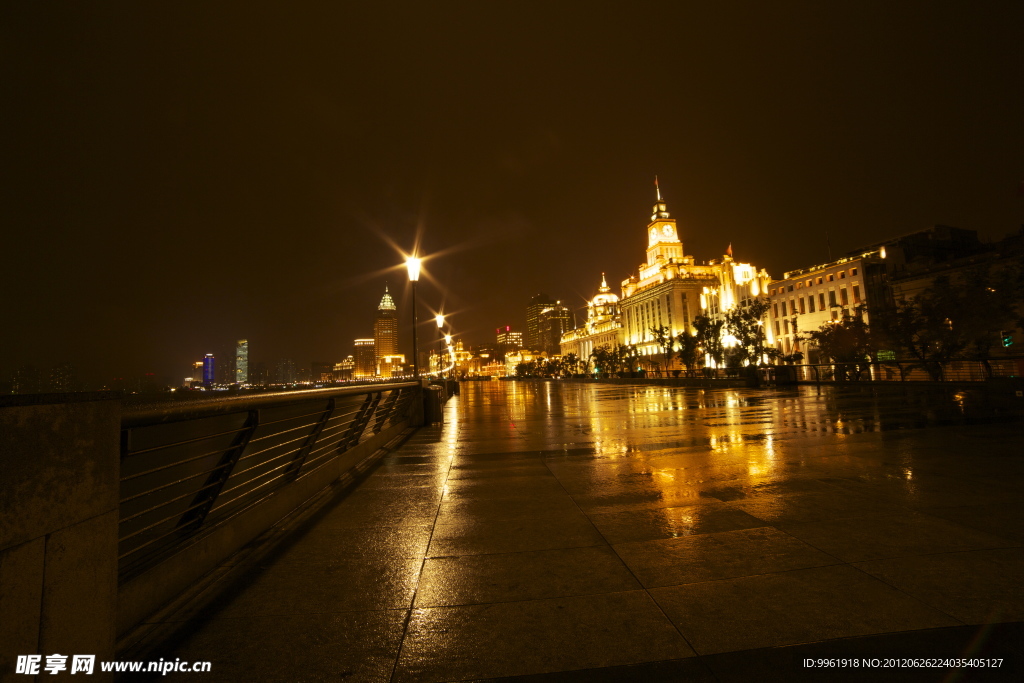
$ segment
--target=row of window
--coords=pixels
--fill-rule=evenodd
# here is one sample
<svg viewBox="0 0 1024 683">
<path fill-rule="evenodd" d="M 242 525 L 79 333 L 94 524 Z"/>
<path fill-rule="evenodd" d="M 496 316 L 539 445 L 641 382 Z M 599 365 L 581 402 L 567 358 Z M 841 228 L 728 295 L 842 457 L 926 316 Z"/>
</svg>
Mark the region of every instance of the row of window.
<svg viewBox="0 0 1024 683">
<path fill-rule="evenodd" d="M 784 300 L 773 304 L 773 317 L 777 318 L 781 316 L 810 313 L 814 313 L 816 309 L 816 299 L 814 293 L 804 297 L 799 297 L 788 302 Z M 831 290 L 827 293 L 828 299 L 826 305 L 826 292 L 817 292 L 817 308 L 823 311 L 827 308 L 834 308 L 838 306 L 848 306 L 850 302 L 847 288 L 843 287 L 838 290 L 839 297 L 837 302 L 836 290 Z M 859 284 L 855 284 L 851 286 L 852 294 L 852 300 L 855 305 L 861 303 L 861 296 Z"/>
<path fill-rule="evenodd" d="M 853 277 L 857 276 L 858 272 L 858 268 L 852 268 L 848 270 L 841 270 L 834 273 L 829 273 L 823 276 L 819 276 L 815 278 L 811 278 L 786 285 L 770 290 L 770 295 L 782 294 L 786 292 L 793 292 L 794 288 L 799 289 L 816 285 L 821 285 L 825 282 L 831 282 L 837 279 L 844 279 L 848 276 Z"/>
<path fill-rule="evenodd" d="M 776 338 L 780 338 L 784 335 L 788 335 L 791 333 L 796 334 L 799 330 L 797 319 L 790 320 L 786 319 L 781 321 L 781 330 L 779 320 L 774 320 L 774 329 Z M 837 320 L 844 315 L 851 315 L 850 310 L 846 308 L 831 310 L 831 320 Z"/>
</svg>

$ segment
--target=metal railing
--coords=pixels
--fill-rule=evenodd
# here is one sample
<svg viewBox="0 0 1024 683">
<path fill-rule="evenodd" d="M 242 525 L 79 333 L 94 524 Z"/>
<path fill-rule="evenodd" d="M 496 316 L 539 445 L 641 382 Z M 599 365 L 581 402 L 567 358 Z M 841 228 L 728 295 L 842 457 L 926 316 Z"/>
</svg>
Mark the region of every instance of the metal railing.
<svg viewBox="0 0 1024 683">
<path fill-rule="evenodd" d="M 908 361 L 891 361 L 803 365 L 781 366 L 772 366 L 760 369 L 773 380 L 777 378 L 781 381 L 826 382 L 919 382 L 923 381 L 942 382 L 983 382 L 991 379 L 1024 377 L 1024 358 L 999 358 L 986 361 L 966 360 L 938 361 L 925 363 Z"/>
<path fill-rule="evenodd" d="M 330 463 L 347 450 L 407 417 L 414 397 L 419 395 L 419 383 L 407 383 L 278 393 L 143 407 L 125 413 L 122 419 L 119 542 L 119 565 L 122 576 L 148 566 L 162 555 L 199 532 L 249 508 L 283 486 Z"/>
</svg>

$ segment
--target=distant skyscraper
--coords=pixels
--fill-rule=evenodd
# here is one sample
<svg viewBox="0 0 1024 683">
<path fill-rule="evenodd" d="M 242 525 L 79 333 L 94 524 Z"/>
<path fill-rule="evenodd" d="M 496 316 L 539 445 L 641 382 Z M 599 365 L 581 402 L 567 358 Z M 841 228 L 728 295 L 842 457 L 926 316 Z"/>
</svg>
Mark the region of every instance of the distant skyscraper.
<svg viewBox="0 0 1024 683">
<path fill-rule="evenodd" d="M 374 336 L 375 374 L 381 374 L 383 359 L 387 356 L 393 356 L 398 354 L 398 323 L 395 304 L 386 287 L 385 293 L 378 307 L 378 312 L 374 324 Z"/>
<path fill-rule="evenodd" d="M 234 382 L 241 384 L 249 383 L 248 355 L 248 344 L 247 340 L 243 339 L 237 341 L 235 359 L 235 375 Z"/>
<path fill-rule="evenodd" d="M 334 380 L 333 373 L 334 363 L 322 361 L 315 361 L 311 363 L 311 369 L 310 378 L 313 383 L 321 382 L 330 382 Z"/>
<path fill-rule="evenodd" d="M 63 362 L 52 367 L 50 378 L 50 390 L 54 392 L 73 392 L 79 390 L 77 379 L 74 368 L 70 362 Z"/>
<path fill-rule="evenodd" d="M 297 378 L 296 367 L 294 361 L 286 358 L 279 361 L 275 369 L 274 383 L 283 384 L 292 384 L 296 382 Z"/>
<path fill-rule="evenodd" d="M 203 382 L 204 385 L 209 385 L 214 383 L 216 379 L 216 362 L 213 354 L 206 354 L 202 362 Z"/>
<path fill-rule="evenodd" d="M 560 342 L 563 334 L 573 328 L 571 311 L 559 302 L 558 301 L 541 311 L 538 317 L 539 337 L 539 346 L 530 348 L 534 350 L 541 350 L 551 355 L 560 354 Z"/>
<path fill-rule="evenodd" d="M 354 343 L 355 346 L 353 378 L 359 379 L 371 377 L 375 376 L 376 370 L 375 343 L 375 339 L 356 339 Z"/>
<path fill-rule="evenodd" d="M 526 308 L 526 331 L 524 341 L 525 348 L 532 350 L 540 350 L 543 346 L 540 316 L 543 311 L 552 307 L 555 302 L 551 300 L 548 295 L 542 293 L 536 295 L 531 299 Z"/>
<path fill-rule="evenodd" d="M 17 394 L 32 394 L 44 392 L 41 372 L 35 366 L 29 365 L 23 365 L 17 370 L 12 378 L 12 393 Z"/>
<path fill-rule="evenodd" d="M 496 342 L 499 349 L 503 352 L 507 352 L 516 349 L 523 349 L 523 333 L 520 331 L 514 331 L 510 326 L 498 327 L 496 333 Z"/>
</svg>

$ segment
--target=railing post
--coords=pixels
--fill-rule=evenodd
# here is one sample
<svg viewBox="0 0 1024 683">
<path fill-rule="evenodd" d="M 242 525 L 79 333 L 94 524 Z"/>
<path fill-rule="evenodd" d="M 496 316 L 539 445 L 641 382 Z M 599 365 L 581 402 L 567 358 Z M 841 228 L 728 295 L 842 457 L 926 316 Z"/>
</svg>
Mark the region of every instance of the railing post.
<svg viewBox="0 0 1024 683">
<path fill-rule="evenodd" d="M 326 409 L 318 419 L 306 440 L 296 453 L 288 467 L 284 472 L 284 476 L 289 479 L 293 479 L 298 476 L 305 461 L 309 453 L 315 445 L 324 427 L 333 414 L 336 407 L 336 399 L 332 397 L 328 400 L 328 404 Z"/>
<path fill-rule="evenodd" d="M 385 422 L 390 416 L 399 395 L 399 390 L 392 390 L 380 410 L 377 411 L 373 428 L 373 433 L 376 434 L 380 432 Z"/>
<path fill-rule="evenodd" d="M 236 436 L 233 444 L 223 454 L 217 468 L 211 473 L 203 487 L 193 500 L 188 510 L 182 516 L 176 527 L 183 530 L 199 528 L 207 516 L 258 426 L 260 410 L 250 410 L 245 429 Z"/>
<path fill-rule="evenodd" d="M 339 442 L 337 451 L 342 452 L 353 446 L 357 443 L 370 419 L 378 402 L 381 400 L 381 392 L 368 394 L 359 411 L 353 420 L 348 430 Z"/>
</svg>

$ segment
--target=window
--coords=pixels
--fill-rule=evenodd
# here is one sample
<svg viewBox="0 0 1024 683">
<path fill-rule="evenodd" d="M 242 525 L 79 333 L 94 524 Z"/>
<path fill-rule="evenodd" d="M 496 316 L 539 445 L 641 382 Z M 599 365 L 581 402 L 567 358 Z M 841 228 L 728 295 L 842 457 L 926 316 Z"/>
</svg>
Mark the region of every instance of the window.
<svg viewBox="0 0 1024 683">
<path fill-rule="evenodd" d="M 829 307 L 833 307 L 837 306 L 835 291 L 830 289 L 829 294 Z"/>
<path fill-rule="evenodd" d="M 777 319 L 774 323 L 775 334 L 777 338 L 778 337 L 780 336 L 780 325 L 778 320 Z"/>
<path fill-rule="evenodd" d="M 846 272 L 844 271 L 839 271 L 838 275 L 839 279 L 844 279 L 846 276 Z"/>
<path fill-rule="evenodd" d="M 838 316 L 837 317 L 837 312 L 836 310 L 832 310 L 831 313 L 831 318 L 832 320 L 836 320 Z"/>
<path fill-rule="evenodd" d="M 822 278 L 820 275 L 816 280 L 816 284 L 821 285 L 823 282 Z"/>
<path fill-rule="evenodd" d="M 827 275 L 827 281 L 830 282 L 834 281 L 834 274 L 831 274 L 831 273 Z"/>
<path fill-rule="evenodd" d="M 802 296 L 799 300 L 799 308 L 800 314 L 805 314 L 806 312 L 805 305 L 805 301 L 803 297 Z"/>
<path fill-rule="evenodd" d="M 774 302 L 773 307 L 773 316 L 778 319 L 779 315 L 778 308 L 778 304 Z"/>
<path fill-rule="evenodd" d="M 809 310 L 810 314 L 815 312 L 815 300 L 813 295 L 812 295 L 808 297 L 808 302 Z"/>
<path fill-rule="evenodd" d="M 856 268 L 852 268 L 850 271 L 850 276 L 853 277 L 857 276 L 858 272 L 858 269 Z"/>
<path fill-rule="evenodd" d="M 847 306 L 849 302 L 848 301 L 848 296 L 846 288 L 840 288 L 840 302 L 843 307 Z"/>
<path fill-rule="evenodd" d="M 782 316 L 786 316 L 787 315 L 786 308 L 786 302 L 782 300 L 781 305 L 781 312 Z"/>
<path fill-rule="evenodd" d="M 784 328 L 785 334 L 789 335 L 789 323 L 788 319 L 783 321 L 784 325 Z"/>
<path fill-rule="evenodd" d="M 809 288 L 810 287 L 812 286 L 813 280 L 814 279 L 808 279 L 805 286 Z"/>
<path fill-rule="evenodd" d="M 820 310 L 824 311 L 826 307 L 825 299 L 825 295 L 822 291 L 818 296 L 819 296 L 819 301 L 820 307 L 819 305 Z"/>
<path fill-rule="evenodd" d="M 858 284 L 852 285 L 853 300 L 855 304 L 861 303 L 860 289 Z"/>
<path fill-rule="evenodd" d="M 777 295 L 776 294 L 776 289 L 771 289 L 770 291 L 770 295 L 773 296 Z"/>
<path fill-rule="evenodd" d="M 794 290 L 794 286 L 791 284 L 789 284 L 787 290 L 788 292 L 792 292 Z"/>
</svg>

